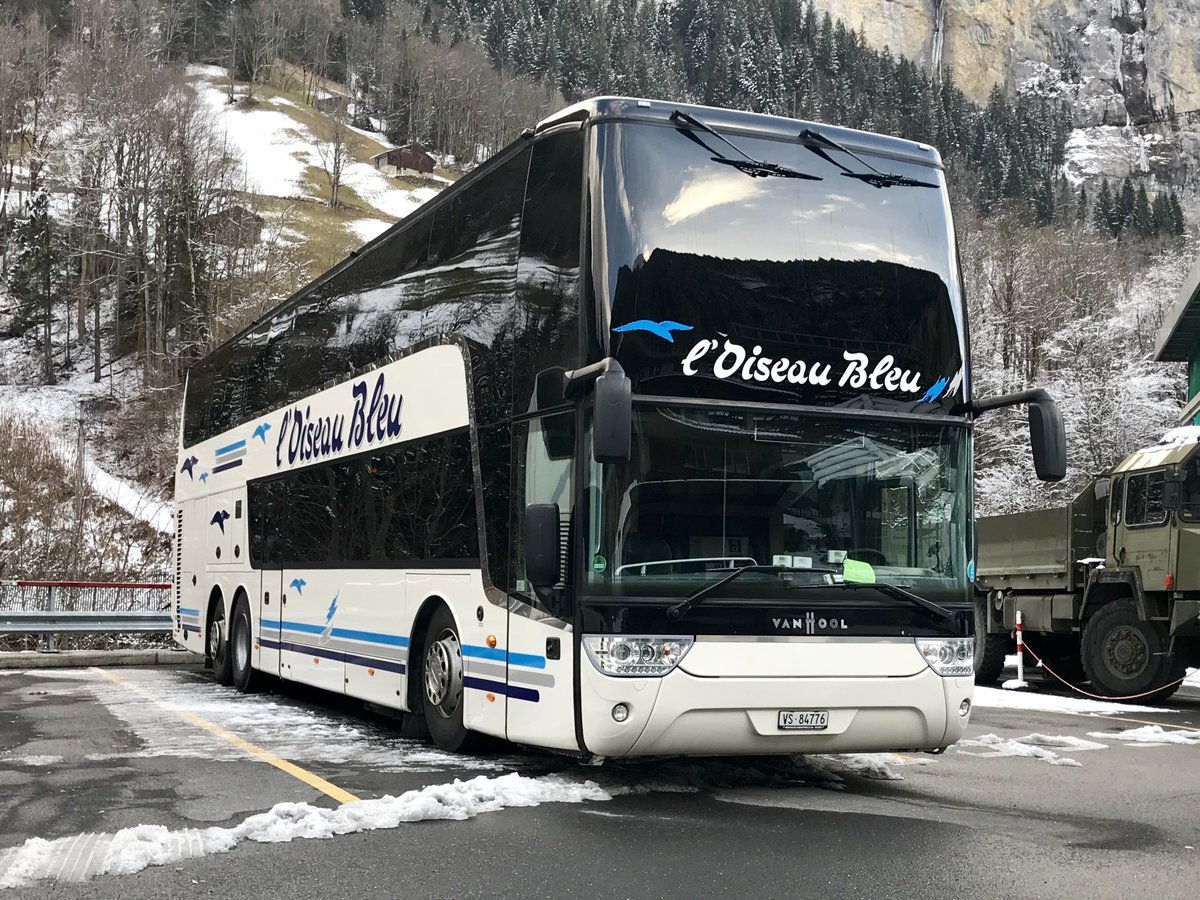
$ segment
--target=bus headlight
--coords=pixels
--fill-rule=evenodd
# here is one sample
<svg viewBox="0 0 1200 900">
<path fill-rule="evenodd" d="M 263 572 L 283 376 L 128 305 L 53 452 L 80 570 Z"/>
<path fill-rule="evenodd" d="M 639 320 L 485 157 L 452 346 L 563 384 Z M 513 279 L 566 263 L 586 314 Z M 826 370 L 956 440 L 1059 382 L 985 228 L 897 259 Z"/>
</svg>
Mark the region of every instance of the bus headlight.
<svg viewBox="0 0 1200 900">
<path fill-rule="evenodd" d="M 918 638 L 914 640 L 919 651 L 931 669 L 942 677 L 964 677 L 973 675 L 974 638 Z"/>
<path fill-rule="evenodd" d="M 618 635 L 584 635 L 582 641 L 588 656 L 595 667 L 604 674 L 629 677 L 653 677 L 665 675 L 677 666 L 693 644 L 695 638 L 674 636 L 667 637 Z"/>
</svg>

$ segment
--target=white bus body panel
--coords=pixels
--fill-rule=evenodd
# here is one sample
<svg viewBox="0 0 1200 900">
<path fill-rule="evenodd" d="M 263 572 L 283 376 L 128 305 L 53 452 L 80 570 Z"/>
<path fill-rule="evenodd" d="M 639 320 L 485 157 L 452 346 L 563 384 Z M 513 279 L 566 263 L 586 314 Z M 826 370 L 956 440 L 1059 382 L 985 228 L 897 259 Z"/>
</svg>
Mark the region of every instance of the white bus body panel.
<svg viewBox="0 0 1200 900">
<path fill-rule="evenodd" d="M 618 678 L 602 674 L 586 659 L 580 667 L 585 742 L 589 751 L 600 756 L 632 756 L 678 754 L 773 754 L 943 748 L 960 738 L 970 718 L 957 715 L 960 703 L 972 696 L 972 678 L 944 679 L 926 666 L 911 639 L 700 639 L 675 671 L 656 679 Z M 828 727 L 821 731 L 787 731 L 778 729 L 778 711 L 788 709 L 829 710 Z M 620 701 L 629 707 L 629 718 L 621 724 L 612 720 L 612 707 Z"/>
<path fill-rule="evenodd" d="M 572 633 L 557 620 L 515 613 L 509 616 L 508 695 L 508 740 L 553 749 L 578 751 L 578 742 L 575 732 L 573 677 L 574 642 Z M 557 641 L 559 659 L 547 658 L 547 641 Z"/>
</svg>

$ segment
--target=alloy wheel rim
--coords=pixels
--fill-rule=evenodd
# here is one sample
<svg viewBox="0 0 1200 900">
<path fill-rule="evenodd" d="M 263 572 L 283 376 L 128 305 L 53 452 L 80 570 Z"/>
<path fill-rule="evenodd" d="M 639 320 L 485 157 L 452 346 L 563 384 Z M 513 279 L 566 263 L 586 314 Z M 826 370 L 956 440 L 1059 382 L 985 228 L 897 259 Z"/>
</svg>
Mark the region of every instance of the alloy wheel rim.
<svg viewBox="0 0 1200 900">
<path fill-rule="evenodd" d="M 457 710 L 462 692 L 462 676 L 461 649 L 456 635 L 451 631 L 445 631 L 439 638 L 428 646 L 425 656 L 424 677 L 426 694 L 430 702 L 444 716 L 448 718 Z"/>
</svg>

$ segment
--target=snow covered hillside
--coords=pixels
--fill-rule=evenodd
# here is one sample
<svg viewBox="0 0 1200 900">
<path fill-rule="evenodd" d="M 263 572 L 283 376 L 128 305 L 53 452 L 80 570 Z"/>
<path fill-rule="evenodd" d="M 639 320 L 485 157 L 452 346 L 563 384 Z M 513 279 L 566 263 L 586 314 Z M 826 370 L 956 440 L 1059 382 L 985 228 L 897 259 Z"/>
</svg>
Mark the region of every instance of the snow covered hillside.
<svg viewBox="0 0 1200 900">
<path fill-rule="evenodd" d="M 382 174 L 370 162 L 371 157 L 392 146 L 379 135 L 350 128 L 347 141 L 351 157 L 341 175 L 343 208 L 336 211 L 318 208 L 328 200 L 328 182 L 317 145 L 330 140 L 330 121 L 318 111 L 279 90 L 264 86 L 256 88 L 254 101 L 229 103 L 226 72 L 218 66 L 189 66 L 188 71 L 193 86 L 214 114 L 218 129 L 225 134 L 230 146 L 243 158 L 250 190 L 264 197 L 295 201 L 309 208 L 299 212 L 291 234 L 299 242 L 319 237 L 310 231 L 333 231 L 320 237 L 324 243 L 345 244 L 345 251 L 374 237 L 438 193 L 435 187 L 414 185 Z M 449 182 L 443 175 L 430 180 Z M 281 213 L 288 207 L 274 204 Z"/>
<path fill-rule="evenodd" d="M 147 389 L 136 349 L 110 362 L 111 348 L 118 343 L 118 313 L 112 296 L 100 295 L 101 379 L 94 380 L 93 356 L 80 325 L 72 331 L 71 302 L 53 306 L 55 384 L 47 385 L 39 341 L 44 333 L 42 321 L 24 333 L 8 327 L 18 309 L 0 277 L 0 434 L 8 470 L 0 472 L 0 577 L 32 577 L 59 574 L 52 548 L 66 542 L 84 505 L 108 525 L 88 538 L 73 565 L 95 577 L 143 566 L 149 571 L 166 570 L 172 529 L 171 482 L 179 398 L 178 388 Z M 216 66 L 191 66 L 185 82 L 195 92 L 210 130 L 244 172 L 245 205 L 262 224 L 260 241 L 282 243 L 293 256 L 298 272 L 290 283 L 272 283 L 268 293 L 233 302 L 223 313 L 219 336 L 236 330 L 308 278 L 314 277 L 430 199 L 454 176 L 442 170 L 416 181 L 389 177 L 375 169 L 370 158 L 391 146 L 378 135 L 347 127 L 341 131 L 346 154 L 337 207 L 330 207 L 330 180 L 321 158 L 337 135 L 332 120 L 295 94 L 276 87 L 257 86 L 250 101 L 244 84 L 236 84 L 231 104 L 226 73 Z M 63 226 L 72 221 L 74 197 L 69 170 L 52 170 L 50 207 Z M 102 547 L 105 535 L 121 535 L 122 547 Z M 46 517 L 35 529 L 26 521 L 44 512 Z M 85 445 L 81 461 L 78 450 L 81 418 Z M 42 461 L 41 468 L 18 466 L 25 459 Z M 75 496 L 82 478 L 87 499 Z M 70 128 L 66 128 L 62 149 L 68 149 Z"/>
</svg>

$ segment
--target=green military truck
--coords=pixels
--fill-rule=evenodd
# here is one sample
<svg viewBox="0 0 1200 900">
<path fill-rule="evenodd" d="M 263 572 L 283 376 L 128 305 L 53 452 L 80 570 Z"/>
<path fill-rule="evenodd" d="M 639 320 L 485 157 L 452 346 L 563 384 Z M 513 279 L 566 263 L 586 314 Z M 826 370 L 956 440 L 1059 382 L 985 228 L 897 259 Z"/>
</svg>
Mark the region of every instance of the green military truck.
<svg viewBox="0 0 1200 900">
<path fill-rule="evenodd" d="M 1174 692 L 1187 667 L 1200 665 L 1200 446 L 1195 429 L 1169 433 L 1162 444 L 1130 454 L 1105 476 L 1096 479 L 1066 507 L 979 518 L 976 584 L 976 681 L 981 684 L 995 683 L 1003 669 L 1005 653 L 1012 652 L 1016 612 L 1022 612 L 1024 642 L 1057 674 L 1072 682 L 1090 681 L 1090 693 L 1116 698 L 1144 695 L 1143 699 L 1163 699 Z"/>
</svg>

